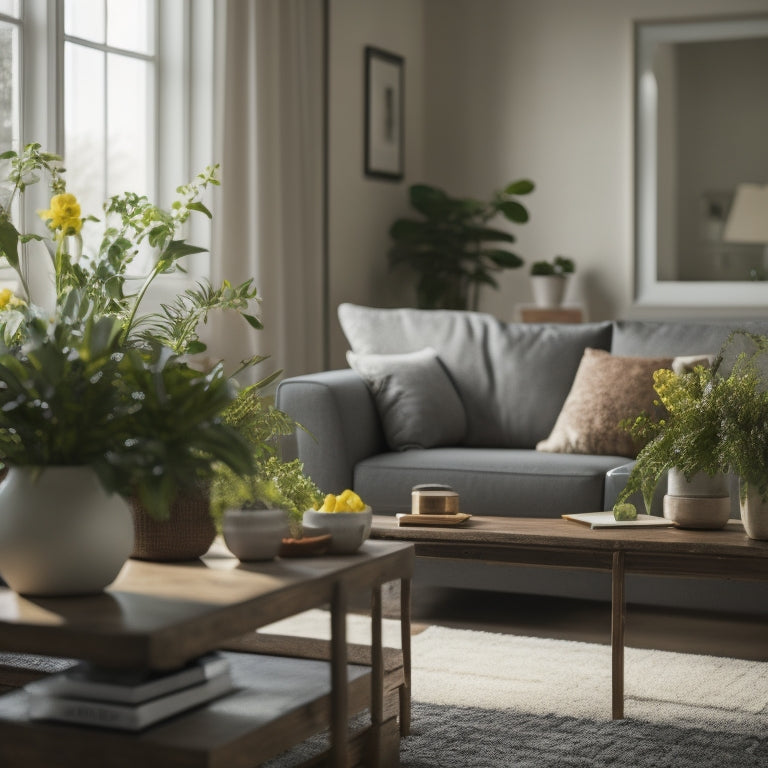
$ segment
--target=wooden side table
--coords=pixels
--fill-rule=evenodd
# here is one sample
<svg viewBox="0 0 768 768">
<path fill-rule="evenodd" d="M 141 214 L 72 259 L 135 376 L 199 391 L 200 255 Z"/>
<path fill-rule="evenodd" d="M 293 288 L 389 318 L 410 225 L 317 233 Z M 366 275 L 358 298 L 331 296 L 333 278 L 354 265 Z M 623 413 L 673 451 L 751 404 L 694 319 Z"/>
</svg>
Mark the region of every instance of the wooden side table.
<svg viewBox="0 0 768 768">
<path fill-rule="evenodd" d="M 298 654 L 300 658 L 245 654 L 234 661 L 237 689 L 229 695 L 136 733 L 28 720 L 26 693 L 22 690 L 0 696 L 0 765 L 7 768 L 47 765 L 69 768 L 140 765 L 144 768 L 174 766 L 194 768 L 256 766 L 329 726 L 331 735 L 330 763 L 337 768 L 349 766 L 348 715 L 370 707 L 370 747 L 362 762 L 369 765 L 397 763 L 380 761 L 382 726 L 391 710 L 385 708 L 387 685 L 392 686 L 392 670 L 400 675 L 400 730 L 407 732 L 410 715 L 410 581 L 413 572 L 414 548 L 410 543 L 369 541 L 354 555 L 245 564 L 225 554 L 190 563 L 172 564 L 129 561 L 114 584 L 104 594 L 78 598 L 24 598 L 6 589 L 0 589 L 0 650 L 82 659 L 104 666 L 169 670 L 209 651 L 221 648 L 265 625 L 312 608 L 331 605 L 331 639 L 322 654 Z M 372 643 L 366 654 L 346 646 L 347 595 L 355 590 L 369 590 L 372 596 Z M 401 648 L 394 662 L 382 646 L 381 585 L 396 580 L 403 582 Z M 391 729 L 385 731 L 391 756 L 400 752 Z"/>
</svg>

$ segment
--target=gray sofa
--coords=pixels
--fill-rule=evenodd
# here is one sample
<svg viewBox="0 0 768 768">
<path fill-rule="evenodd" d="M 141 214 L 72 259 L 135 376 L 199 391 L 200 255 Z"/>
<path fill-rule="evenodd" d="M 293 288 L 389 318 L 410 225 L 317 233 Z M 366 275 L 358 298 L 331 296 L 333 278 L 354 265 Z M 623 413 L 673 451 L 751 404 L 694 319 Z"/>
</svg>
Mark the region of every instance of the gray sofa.
<svg viewBox="0 0 768 768">
<path fill-rule="evenodd" d="M 643 380 L 645 407 L 653 400 L 650 371 L 663 365 L 659 360 L 716 353 L 733 328 L 768 333 L 768 322 L 675 322 L 618 321 L 573 325 L 505 323 L 483 313 L 373 308 L 344 304 L 339 307 L 339 320 L 350 346 L 350 368 L 285 379 L 278 387 L 277 404 L 307 429 L 297 433 L 294 449 L 309 475 L 325 493 L 353 487 L 380 515 L 409 511 L 413 484 L 428 482 L 448 483 L 460 493 L 462 511 L 480 515 L 556 517 L 563 513 L 609 509 L 626 479 L 633 455 L 626 436 L 609 435 L 595 442 L 591 432 L 615 431 L 616 401 L 627 400 L 637 408 L 637 380 Z M 422 578 L 450 585 L 607 598 L 603 575 L 576 572 L 567 580 L 531 570 L 479 565 L 474 568 L 444 568 Z M 761 586 L 724 594 L 721 605 L 711 586 L 697 598 L 689 589 L 655 585 L 646 579 L 629 585 L 629 599 L 647 602 L 725 607 L 734 610 L 768 610 Z M 590 354 L 595 366 L 589 379 L 586 367 Z"/>
</svg>

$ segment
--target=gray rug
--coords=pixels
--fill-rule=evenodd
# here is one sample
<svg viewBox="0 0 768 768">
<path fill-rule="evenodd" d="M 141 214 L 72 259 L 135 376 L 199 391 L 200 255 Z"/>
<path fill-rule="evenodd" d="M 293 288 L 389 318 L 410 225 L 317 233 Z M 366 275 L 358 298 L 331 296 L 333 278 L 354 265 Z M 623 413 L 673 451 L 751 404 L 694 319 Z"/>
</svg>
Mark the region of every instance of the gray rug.
<svg viewBox="0 0 768 768">
<path fill-rule="evenodd" d="M 409 768 L 768 768 L 768 677 L 765 662 L 626 648 L 626 720 L 610 720 L 611 656 L 610 646 L 433 627 L 413 637 L 413 705 L 412 734 L 401 742 L 401 765 Z M 329 619 L 323 612 L 309 612 L 274 627 L 275 631 L 327 637 Z M 351 616 L 348 627 L 352 641 L 369 642 L 369 620 Z M 399 624 L 385 621 L 385 645 L 397 645 Z M 270 763 L 281 768 L 296 765 L 296 755 Z"/>
<path fill-rule="evenodd" d="M 620 766 L 635 768 L 766 768 L 768 764 L 768 737 L 681 727 L 633 720 L 598 721 L 553 715 L 536 715 L 523 712 L 440 706 L 415 702 L 413 706 L 413 734 L 401 742 L 401 768 L 604 768 Z"/>
</svg>

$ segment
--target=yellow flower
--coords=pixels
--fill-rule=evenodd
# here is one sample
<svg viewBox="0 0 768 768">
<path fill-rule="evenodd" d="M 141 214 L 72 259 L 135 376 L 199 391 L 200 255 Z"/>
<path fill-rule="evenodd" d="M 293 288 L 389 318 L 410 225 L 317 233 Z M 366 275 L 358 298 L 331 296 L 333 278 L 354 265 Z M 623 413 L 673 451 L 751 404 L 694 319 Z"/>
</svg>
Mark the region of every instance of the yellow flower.
<svg viewBox="0 0 768 768">
<path fill-rule="evenodd" d="M 25 304 L 22 300 L 15 296 L 11 290 L 7 288 L 0 290 L 0 310 L 10 309 Z"/>
<path fill-rule="evenodd" d="M 78 234 L 81 230 L 82 226 L 81 209 L 76 197 L 70 193 L 55 194 L 51 199 L 51 206 L 49 210 L 42 210 L 37 213 L 52 231 L 65 235 Z"/>
</svg>

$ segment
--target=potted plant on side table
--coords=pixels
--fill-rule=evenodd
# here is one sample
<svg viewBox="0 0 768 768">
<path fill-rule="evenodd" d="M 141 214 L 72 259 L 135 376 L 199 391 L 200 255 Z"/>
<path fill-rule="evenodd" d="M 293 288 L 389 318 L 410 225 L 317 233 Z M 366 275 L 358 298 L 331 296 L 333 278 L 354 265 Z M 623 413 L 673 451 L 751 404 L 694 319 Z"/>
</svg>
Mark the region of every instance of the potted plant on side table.
<svg viewBox="0 0 768 768">
<path fill-rule="evenodd" d="M 279 438 L 292 434 L 298 426 L 287 414 L 276 408 L 263 392 L 278 374 L 274 374 L 266 379 L 242 390 L 223 413 L 223 421 L 236 431 L 249 447 L 253 462 L 252 472 L 239 474 L 229 466 L 221 464 L 217 467 L 211 495 L 214 518 L 228 548 L 242 561 L 269 560 L 280 552 L 284 538 L 299 540 L 302 536 L 302 514 L 322 498 L 321 490 L 303 473 L 303 466 L 299 460 L 283 461 L 280 456 Z"/>
<path fill-rule="evenodd" d="M 575 272 L 575 264 L 572 259 L 562 256 L 557 256 L 551 261 L 537 261 L 532 264 L 530 273 L 534 301 L 537 306 L 543 308 L 556 308 L 561 306 L 564 298 L 567 278 Z"/>
<path fill-rule="evenodd" d="M 729 336 L 711 366 L 701 365 L 676 373 L 670 370 L 661 370 L 654 373 L 654 386 L 667 413 L 656 420 L 644 413 L 625 425 L 636 437 L 647 441 L 639 453 L 626 486 L 617 499 L 617 504 L 625 501 L 633 493 L 641 489 L 647 504 L 657 483 L 667 470 L 674 470 L 689 481 L 708 477 L 719 483 L 726 472 L 739 477 L 741 514 L 747 534 L 753 538 L 768 538 L 768 338 L 737 330 Z M 710 505 L 721 508 L 708 523 L 691 517 L 687 518 L 689 527 L 724 527 L 730 514 L 730 500 L 722 489 L 715 494 L 723 501 Z M 693 515 L 704 506 L 699 498 L 690 503 Z M 669 495 L 665 500 L 665 516 L 669 505 Z"/>
</svg>

